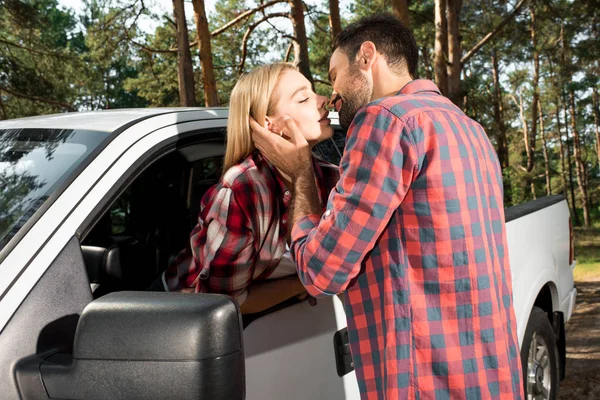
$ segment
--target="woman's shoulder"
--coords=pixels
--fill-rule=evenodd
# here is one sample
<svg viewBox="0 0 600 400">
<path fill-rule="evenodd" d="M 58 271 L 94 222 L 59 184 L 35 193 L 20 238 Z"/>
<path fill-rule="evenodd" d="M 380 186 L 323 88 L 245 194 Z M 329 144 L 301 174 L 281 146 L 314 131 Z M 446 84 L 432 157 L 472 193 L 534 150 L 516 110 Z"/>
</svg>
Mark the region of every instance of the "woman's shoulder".
<svg viewBox="0 0 600 400">
<path fill-rule="evenodd" d="M 223 175 L 219 183 L 220 183 L 222 187 L 234 190 L 249 190 L 256 187 L 262 187 L 274 177 L 269 167 L 259 154 L 255 152 L 247 156 L 245 159 L 229 168 Z"/>
<path fill-rule="evenodd" d="M 248 216 L 264 213 L 264 208 L 270 202 L 265 200 L 276 198 L 276 183 L 268 166 L 264 160 L 258 154 L 251 154 L 240 162 L 229 168 L 223 175 L 217 184 L 207 191 L 202 200 L 202 209 L 228 209 L 233 205 L 240 208 Z"/>
</svg>

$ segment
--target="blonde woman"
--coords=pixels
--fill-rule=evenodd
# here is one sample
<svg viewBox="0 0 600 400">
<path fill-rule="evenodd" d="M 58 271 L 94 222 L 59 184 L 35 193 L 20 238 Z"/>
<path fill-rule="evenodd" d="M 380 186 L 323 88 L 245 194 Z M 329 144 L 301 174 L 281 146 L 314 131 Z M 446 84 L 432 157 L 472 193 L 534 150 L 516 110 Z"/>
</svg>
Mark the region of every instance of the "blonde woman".
<svg viewBox="0 0 600 400">
<path fill-rule="evenodd" d="M 311 146 L 332 136 L 333 131 L 325 107 L 327 98 L 314 93 L 308 80 L 289 63 L 278 63 L 263 66 L 241 77 L 231 94 L 223 175 L 218 184 L 207 191 L 202 200 L 198 223 L 191 234 L 190 249 L 181 253 L 163 275 L 165 289 L 171 291 L 205 292 L 227 294 L 236 299 L 245 313 L 260 311 L 304 292 L 304 288 L 297 278 L 295 266 L 289 257 L 287 242 L 292 223 L 288 219 L 292 185 L 289 178 L 272 166 L 254 147 L 249 122 L 251 117 L 276 134 L 282 135 L 282 117 L 287 115 L 297 124 Z M 337 181 L 337 168 L 319 160 L 313 159 L 322 205 L 326 204 L 329 191 Z M 279 280 L 277 286 L 266 281 L 286 276 L 292 277 Z"/>
</svg>

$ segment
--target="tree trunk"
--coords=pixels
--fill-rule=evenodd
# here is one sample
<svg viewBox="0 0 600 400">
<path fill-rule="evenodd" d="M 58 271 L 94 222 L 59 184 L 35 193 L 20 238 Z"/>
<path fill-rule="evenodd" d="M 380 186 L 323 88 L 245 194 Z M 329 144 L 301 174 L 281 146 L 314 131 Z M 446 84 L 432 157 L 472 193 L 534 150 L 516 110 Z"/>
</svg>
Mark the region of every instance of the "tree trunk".
<svg viewBox="0 0 600 400">
<path fill-rule="evenodd" d="M 495 47 L 492 51 L 493 80 L 494 86 L 493 98 L 494 104 L 494 117 L 497 129 L 497 152 L 500 164 L 503 169 L 508 167 L 508 149 L 506 139 L 506 127 L 503 120 L 503 112 L 501 90 L 499 79 L 499 63 Z"/>
<path fill-rule="evenodd" d="M 573 144 L 577 179 L 583 204 L 584 220 L 584 225 L 589 228 L 590 224 L 590 216 L 587 185 L 585 177 L 585 172 L 586 168 L 581 156 L 581 147 L 579 133 L 576 124 L 575 102 L 574 91 L 571 87 L 569 93 L 571 120 L 571 124 L 573 135 Z"/>
<path fill-rule="evenodd" d="M 503 171 L 508 169 L 509 165 L 509 158 L 506 134 L 506 126 L 503 119 L 503 111 L 501 87 L 499 80 L 499 61 L 495 48 L 492 48 L 492 55 L 493 76 L 494 88 L 493 94 L 494 110 L 494 116 L 497 133 L 497 152 L 500 165 Z M 512 203 L 511 192 L 511 183 L 510 179 L 503 179 L 504 200 L 505 204 Z"/>
<path fill-rule="evenodd" d="M 462 110 L 466 113 L 464 114 L 468 114 L 467 110 L 468 110 L 469 105 L 469 101 L 468 94 L 469 93 L 465 92 L 462 101 Z M 465 68 L 463 68 L 462 73 L 462 77 L 463 81 L 466 81 L 468 76 L 467 75 L 467 69 Z"/>
<path fill-rule="evenodd" d="M 541 101 L 540 103 L 538 99 L 538 104 L 540 116 L 539 115 L 540 121 L 540 132 L 542 140 L 543 146 L 543 153 L 545 165 L 546 190 L 548 196 L 552 194 L 550 166 L 549 156 L 547 146 L 547 144 L 544 127 L 544 116 L 543 111 L 541 105 Z"/>
<path fill-rule="evenodd" d="M 410 28 L 410 20 L 409 15 L 408 0 L 392 0 L 392 7 L 395 17 L 399 19 L 407 28 Z"/>
<path fill-rule="evenodd" d="M 462 0 L 447 0 L 447 15 L 448 37 L 448 52 L 449 64 L 447 68 L 448 78 L 448 96 L 455 104 L 459 105 L 461 97 L 461 51 L 459 29 L 459 17 L 462 6 Z"/>
<path fill-rule="evenodd" d="M 204 0 L 192 0 L 194 11 L 194 19 L 196 24 L 198 48 L 202 70 L 202 74 L 204 93 L 204 98 L 205 106 L 210 107 L 218 106 L 219 103 L 213 64 L 211 45 L 211 37 L 208 24 L 206 17 Z"/>
<path fill-rule="evenodd" d="M 342 30 L 341 26 L 341 22 L 339 6 L 339 0 L 329 0 L 329 11 L 330 9 L 329 20 L 330 29 L 332 44 L 333 44 L 336 38 Z"/>
<path fill-rule="evenodd" d="M 435 25 L 436 31 L 435 35 L 434 62 L 435 79 L 438 87 L 443 95 L 448 95 L 448 78 L 446 65 L 447 61 L 448 48 L 448 44 L 446 10 L 446 0 L 435 0 Z"/>
<path fill-rule="evenodd" d="M 537 47 L 536 25 L 535 0 L 532 0 L 530 5 L 531 23 L 531 33 L 533 52 L 533 56 L 534 72 L 532 85 L 533 89 L 531 125 L 531 133 L 530 133 L 527 159 L 528 157 L 527 171 L 530 172 L 534 169 L 534 158 L 533 154 L 535 150 L 537 130 L 539 94 L 539 53 Z"/>
<path fill-rule="evenodd" d="M 427 44 L 421 47 L 421 53 L 422 55 L 421 60 L 423 63 L 425 71 L 425 75 L 426 79 L 432 80 L 434 78 L 432 74 L 433 69 L 431 65 L 431 59 L 428 46 Z"/>
<path fill-rule="evenodd" d="M 529 138 L 530 136 L 527 122 L 524 111 L 523 100 L 523 96 L 521 92 L 519 94 L 519 101 L 512 95 L 513 101 L 518 105 L 519 109 L 519 115 L 521 122 L 523 126 L 523 134 L 524 140 L 525 150 L 527 157 L 527 166 L 530 163 L 531 151 L 529 147 L 530 142 Z M 527 171 L 527 167 L 523 168 Z"/>
<path fill-rule="evenodd" d="M 569 179 L 569 188 L 573 210 L 573 222 L 576 226 L 580 225 L 578 216 L 577 211 L 577 205 L 576 201 L 574 185 L 573 180 L 572 159 L 571 154 L 571 144 L 569 132 L 568 127 L 568 119 L 566 97 L 563 87 L 563 107 L 565 126 L 566 139 L 567 151 L 568 173 Z"/>
<path fill-rule="evenodd" d="M 598 101 L 598 91 L 595 86 L 593 89 L 593 110 L 595 126 L 596 145 L 596 149 L 598 161 L 600 167 L 600 111 Z"/>
<path fill-rule="evenodd" d="M 295 35 L 294 48 L 295 62 L 298 66 L 300 72 L 308 79 L 313 87 L 314 85 L 313 79 L 311 74 L 308 53 L 308 45 L 304 17 L 303 0 L 288 0 L 291 8 L 291 17 Z"/>
<path fill-rule="evenodd" d="M 173 0 L 174 13 L 177 30 L 177 54 L 178 76 L 179 97 L 181 106 L 195 106 L 195 88 L 191 54 L 189 46 L 189 40 L 183 0 Z"/>
<path fill-rule="evenodd" d="M 569 183 L 569 187 L 573 212 L 573 222 L 576 226 L 580 225 L 579 220 L 575 195 L 575 191 L 573 181 L 572 161 L 571 154 L 571 145 L 569 136 L 568 123 L 567 100 L 565 90 L 565 75 L 567 70 L 566 65 L 566 57 L 564 35 L 564 20 L 561 24 L 560 36 L 561 48 L 560 82 L 560 86 L 562 94 L 566 138 L 568 167 Z"/>
<path fill-rule="evenodd" d="M 5 107 L 4 103 L 2 99 L 2 93 L 0 90 L 0 109 L 2 112 L 2 118 L 0 119 L 4 120 L 9 119 L 9 117 Z"/>
<path fill-rule="evenodd" d="M 560 155 L 561 167 L 561 176 L 563 183 L 564 192 L 567 199 L 570 204 L 570 209 L 572 218 L 575 212 L 574 204 L 570 201 L 568 196 L 569 188 L 567 181 L 567 173 L 565 161 L 564 147 L 563 142 L 561 131 L 560 112 L 560 102 L 558 98 L 556 100 L 556 114 L 557 136 L 559 144 Z"/>
</svg>

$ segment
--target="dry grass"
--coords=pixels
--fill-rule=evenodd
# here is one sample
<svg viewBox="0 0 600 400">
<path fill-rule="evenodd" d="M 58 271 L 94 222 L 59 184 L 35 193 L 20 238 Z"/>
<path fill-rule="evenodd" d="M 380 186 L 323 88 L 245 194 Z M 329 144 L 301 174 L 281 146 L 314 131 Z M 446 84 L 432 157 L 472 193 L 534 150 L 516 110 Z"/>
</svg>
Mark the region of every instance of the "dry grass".
<svg viewBox="0 0 600 400">
<path fill-rule="evenodd" d="M 600 227 L 594 227 L 590 228 L 575 228 L 575 257 L 577 261 L 577 265 L 574 271 L 574 279 L 578 282 L 583 282 L 596 281 L 600 280 Z"/>
</svg>

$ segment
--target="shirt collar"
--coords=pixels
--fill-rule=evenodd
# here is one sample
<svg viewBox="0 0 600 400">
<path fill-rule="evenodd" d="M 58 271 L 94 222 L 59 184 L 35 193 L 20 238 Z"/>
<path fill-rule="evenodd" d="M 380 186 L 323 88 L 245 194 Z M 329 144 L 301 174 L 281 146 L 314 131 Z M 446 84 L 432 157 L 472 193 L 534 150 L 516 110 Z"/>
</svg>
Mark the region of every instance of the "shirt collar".
<svg viewBox="0 0 600 400">
<path fill-rule="evenodd" d="M 424 92 L 433 92 L 441 95 L 440 91 L 434 82 L 426 79 L 417 79 L 409 82 L 396 94 L 414 94 Z"/>
</svg>

